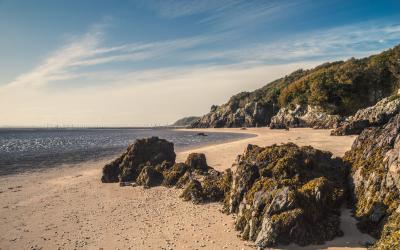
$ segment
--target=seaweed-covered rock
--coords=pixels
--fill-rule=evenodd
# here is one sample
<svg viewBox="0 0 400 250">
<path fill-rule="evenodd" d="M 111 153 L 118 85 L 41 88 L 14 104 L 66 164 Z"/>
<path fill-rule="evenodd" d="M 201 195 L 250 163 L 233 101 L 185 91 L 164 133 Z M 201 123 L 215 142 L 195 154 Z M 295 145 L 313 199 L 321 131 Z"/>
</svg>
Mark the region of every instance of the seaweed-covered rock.
<svg viewBox="0 0 400 250">
<path fill-rule="evenodd" d="M 265 248 L 280 244 L 287 244 L 292 242 L 300 245 L 319 244 L 338 236 L 342 235 L 339 225 L 340 206 L 344 198 L 345 192 L 345 178 L 347 171 L 340 158 L 333 158 L 331 153 L 318 150 L 311 147 L 299 147 L 294 144 L 290 143 L 279 146 L 275 145 L 263 148 L 251 145 L 247 147 L 243 155 L 239 156 L 237 162 L 237 168 L 234 174 L 229 200 L 229 211 L 238 214 L 234 225 L 241 233 L 242 238 L 254 241 L 259 248 Z"/>
<path fill-rule="evenodd" d="M 294 109 L 288 108 L 281 108 L 277 114 L 271 118 L 270 128 L 275 129 L 285 129 L 291 127 L 307 127 L 323 129 L 330 128 L 335 128 L 340 121 L 341 121 L 341 117 L 337 115 L 332 115 L 328 114 L 317 107 L 309 106 L 296 105 Z"/>
<path fill-rule="evenodd" d="M 209 202 L 224 202 L 225 210 L 227 206 L 227 198 L 229 194 L 231 186 L 232 180 L 232 171 L 229 169 L 223 172 L 220 172 L 210 168 L 207 172 L 194 172 L 190 171 L 190 170 L 183 175 L 176 184 L 177 187 L 184 187 L 184 190 L 181 196 L 187 201 L 191 200 L 194 204 Z"/>
<path fill-rule="evenodd" d="M 353 116 L 348 117 L 345 121 L 340 124 L 336 129 L 332 130 L 331 135 L 338 135 L 336 136 L 345 135 L 360 134 L 365 128 L 375 126 L 380 126 L 386 123 L 393 117 L 400 112 L 400 95 L 394 95 L 389 97 L 385 98 L 378 102 L 373 106 L 363 109 L 358 110 L 356 114 Z"/>
<path fill-rule="evenodd" d="M 367 232 L 379 239 L 376 243 L 375 247 L 379 249 L 396 249 L 400 247 L 400 205 L 400 164 L 399 160 L 400 150 L 400 113 L 391 119 L 388 123 L 380 127 L 373 127 L 365 129 L 357 138 L 354 142 L 350 151 L 346 152 L 344 159 L 351 164 L 351 192 L 355 208 L 355 215 L 359 222 L 358 226 L 362 231 Z"/>
<path fill-rule="evenodd" d="M 178 181 L 182 178 L 181 177 L 185 175 L 189 169 L 189 166 L 184 163 L 175 163 L 169 170 L 164 172 L 164 178 L 163 185 L 170 187 L 177 185 Z"/>
<path fill-rule="evenodd" d="M 205 155 L 201 153 L 190 153 L 184 163 L 175 163 L 175 154 L 173 150 L 173 144 L 164 140 L 154 137 L 147 139 L 137 140 L 135 144 L 129 146 L 126 152 L 121 156 L 112 162 L 103 167 L 103 171 L 102 182 L 120 182 L 121 186 L 131 185 L 132 181 L 137 185 L 141 185 L 147 188 L 160 185 L 170 187 L 185 188 L 182 197 L 186 200 L 191 200 L 195 203 L 210 202 L 223 202 L 227 205 L 227 194 L 229 194 L 232 180 L 232 172 L 228 170 L 224 172 L 219 172 L 208 166 Z"/>
<path fill-rule="evenodd" d="M 140 173 L 136 180 L 137 185 L 141 185 L 148 188 L 151 187 L 161 185 L 161 184 L 163 181 L 163 177 L 162 173 L 161 173 L 153 167 L 151 166 L 145 166 Z"/>
<path fill-rule="evenodd" d="M 214 170 L 209 170 L 202 183 L 203 190 L 204 196 L 204 200 L 208 202 L 224 202 L 224 205 L 227 205 L 227 200 L 231 188 L 232 180 L 232 170 L 228 169 L 222 173 Z"/>
<path fill-rule="evenodd" d="M 190 153 L 185 163 L 187 165 L 193 170 L 207 171 L 209 168 L 207 164 L 205 155 L 202 153 Z"/>
<path fill-rule="evenodd" d="M 119 182 L 119 178 L 120 170 L 119 165 L 122 161 L 125 155 L 124 153 L 123 155 L 119 157 L 110 163 L 107 164 L 103 167 L 101 180 L 104 184 L 105 183 Z M 128 146 L 127 153 L 130 149 L 131 150 L 132 145 Z"/>
<path fill-rule="evenodd" d="M 126 151 L 118 158 L 104 167 L 103 170 L 102 182 L 124 182 L 135 181 L 145 166 L 151 166 L 155 168 L 161 166 L 162 164 L 166 167 L 171 166 L 175 163 L 176 156 L 174 150 L 174 144 L 163 139 L 156 137 L 149 138 L 137 140 L 134 144 L 129 146 Z"/>
<path fill-rule="evenodd" d="M 191 201 L 196 204 L 202 203 L 204 200 L 204 196 L 202 187 L 200 182 L 197 180 L 192 179 L 187 185 L 184 189 L 180 197 L 184 199 L 186 201 Z"/>
</svg>

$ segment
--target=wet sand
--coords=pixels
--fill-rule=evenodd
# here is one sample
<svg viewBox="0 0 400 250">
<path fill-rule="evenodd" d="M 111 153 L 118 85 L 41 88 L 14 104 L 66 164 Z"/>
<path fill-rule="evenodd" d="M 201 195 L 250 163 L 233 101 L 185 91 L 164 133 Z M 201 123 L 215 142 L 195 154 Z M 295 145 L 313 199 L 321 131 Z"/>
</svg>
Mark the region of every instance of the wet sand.
<svg viewBox="0 0 400 250">
<path fill-rule="evenodd" d="M 238 238 L 233 226 L 233 217 L 220 212 L 221 204 L 194 205 L 179 198 L 180 190 L 161 187 L 146 189 L 139 187 L 121 187 L 117 184 L 104 184 L 100 183 L 101 167 L 110 160 L 95 161 L 38 172 L 0 177 L 0 249 L 165 249 L 254 249 L 251 244 Z M 177 161 L 183 161 L 190 152 L 205 152 L 209 165 L 219 170 L 229 168 L 238 154 L 242 153 L 248 143 L 264 146 L 276 143 L 291 142 L 301 145 L 311 145 L 317 148 L 330 151 L 337 156 L 343 155 L 350 147 L 355 137 L 331 137 L 328 130 L 299 129 L 283 130 L 271 130 L 267 128 L 254 128 L 246 130 L 232 129 L 205 129 L 200 131 L 251 133 L 258 135 L 256 137 L 183 151 L 177 153 Z M 355 222 L 348 210 L 344 210 L 342 216 L 342 228 L 346 235 L 324 245 L 307 247 L 301 249 L 363 249 L 361 243 L 372 240 L 368 235 L 362 234 L 355 228 Z M 283 248 L 298 249 L 298 246 L 288 246 Z"/>
</svg>

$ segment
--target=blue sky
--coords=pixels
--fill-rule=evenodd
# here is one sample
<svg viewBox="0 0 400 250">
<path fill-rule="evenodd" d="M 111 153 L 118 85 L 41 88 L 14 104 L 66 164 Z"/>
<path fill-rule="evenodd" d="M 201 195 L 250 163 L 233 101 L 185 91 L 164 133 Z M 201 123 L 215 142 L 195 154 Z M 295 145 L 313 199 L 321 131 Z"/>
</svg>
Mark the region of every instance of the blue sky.
<svg viewBox="0 0 400 250">
<path fill-rule="evenodd" d="M 203 0 L 191 1 L 153 0 L 87 1 L 0 0 L 0 117 L 0 126 L 11 125 L 17 126 L 70 125 L 107 125 L 111 126 L 165 124 L 187 115 L 199 115 L 208 111 L 211 104 L 220 104 L 239 91 L 255 89 L 298 68 L 308 68 L 323 62 L 369 55 L 400 44 L 400 1 L 344 1 L 340 0 L 322 1 L 279 1 Z"/>
</svg>

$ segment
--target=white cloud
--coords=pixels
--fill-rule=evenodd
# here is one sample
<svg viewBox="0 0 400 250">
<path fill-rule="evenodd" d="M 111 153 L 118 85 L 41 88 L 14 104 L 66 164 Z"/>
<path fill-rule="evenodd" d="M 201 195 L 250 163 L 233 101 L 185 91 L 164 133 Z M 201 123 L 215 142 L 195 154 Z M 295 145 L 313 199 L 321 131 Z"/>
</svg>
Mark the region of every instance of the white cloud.
<svg viewBox="0 0 400 250">
<path fill-rule="evenodd" d="M 316 58 L 327 60 L 332 60 L 343 59 L 351 57 L 363 57 L 380 51 L 384 48 L 389 48 L 400 43 L 400 23 L 377 23 L 369 22 L 358 24 L 333 28 L 326 30 L 315 31 L 290 37 L 285 37 L 280 40 L 271 43 L 259 44 L 253 44 L 249 46 L 222 51 L 221 50 L 215 51 L 210 50 L 205 53 L 197 53 L 192 56 L 193 60 L 216 59 L 223 59 L 233 61 L 248 61 L 273 64 L 280 63 L 298 61 L 316 60 Z"/>
<path fill-rule="evenodd" d="M 79 59 L 93 55 L 93 50 L 98 45 L 101 32 L 93 30 L 82 37 L 66 45 L 45 59 L 43 63 L 36 68 L 29 72 L 21 75 L 11 82 L 6 85 L 11 86 L 37 86 L 44 85 L 51 81 L 60 80 L 64 80 L 72 78 L 72 75 L 68 74 L 67 68 L 74 62 Z"/>
</svg>

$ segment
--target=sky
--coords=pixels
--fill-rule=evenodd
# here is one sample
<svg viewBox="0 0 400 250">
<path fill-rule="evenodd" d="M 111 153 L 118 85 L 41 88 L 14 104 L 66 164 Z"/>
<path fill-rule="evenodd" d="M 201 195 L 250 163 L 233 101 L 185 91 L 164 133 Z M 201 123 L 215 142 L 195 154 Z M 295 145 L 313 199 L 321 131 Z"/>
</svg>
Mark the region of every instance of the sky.
<svg viewBox="0 0 400 250">
<path fill-rule="evenodd" d="M 104 1 L 100 0 L 0 0 L 0 126 L 145 126 L 169 124 L 182 117 L 207 113 L 212 104 L 223 104 L 234 94 L 243 91 L 251 91 L 300 68 L 307 69 L 327 61 L 345 60 L 351 57 L 358 58 L 381 52 L 400 43 L 400 1 L 380 0 L 331 0 L 327 1 L 299 0 L 135 0 Z"/>
</svg>

